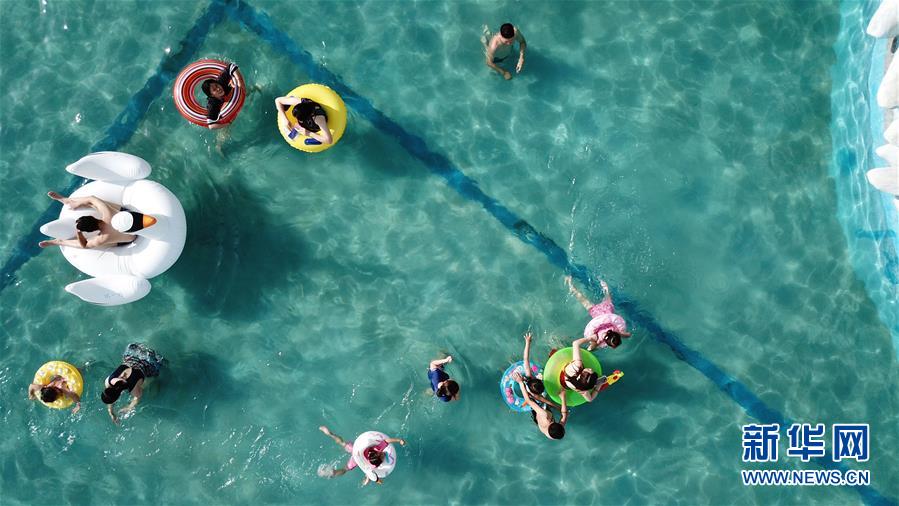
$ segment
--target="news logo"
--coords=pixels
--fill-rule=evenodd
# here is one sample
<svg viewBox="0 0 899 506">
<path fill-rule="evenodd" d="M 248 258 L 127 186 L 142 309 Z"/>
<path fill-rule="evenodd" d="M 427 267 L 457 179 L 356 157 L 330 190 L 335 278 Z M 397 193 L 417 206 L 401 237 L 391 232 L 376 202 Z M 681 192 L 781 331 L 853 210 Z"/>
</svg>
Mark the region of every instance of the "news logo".
<svg viewBox="0 0 899 506">
<path fill-rule="evenodd" d="M 744 486 L 789 486 L 804 485 L 853 486 L 870 484 L 870 471 L 849 469 L 843 470 L 830 468 L 819 470 L 787 470 L 781 469 L 741 470 L 741 476 Z M 747 463 L 761 463 L 778 462 L 780 434 L 780 424 L 750 424 L 742 426 L 742 462 Z M 868 424 L 832 424 L 831 429 L 831 460 L 836 463 L 845 460 L 864 462 L 869 460 L 870 441 Z M 827 439 L 825 424 L 792 423 L 786 431 L 788 445 L 785 456 L 807 462 L 812 459 L 828 457 L 825 443 Z"/>
</svg>

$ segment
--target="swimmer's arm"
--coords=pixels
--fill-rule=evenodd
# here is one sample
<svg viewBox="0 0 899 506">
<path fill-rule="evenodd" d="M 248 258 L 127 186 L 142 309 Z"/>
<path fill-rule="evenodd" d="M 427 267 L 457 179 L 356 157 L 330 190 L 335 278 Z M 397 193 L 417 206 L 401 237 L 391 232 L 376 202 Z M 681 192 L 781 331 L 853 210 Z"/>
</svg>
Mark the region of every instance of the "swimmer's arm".
<svg viewBox="0 0 899 506">
<path fill-rule="evenodd" d="M 109 415 L 114 423 L 118 424 L 119 423 L 119 419 L 118 418 L 115 414 L 113 408 L 113 404 L 107 404 L 107 410 Z"/>
<path fill-rule="evenodd" d="M 514 380 L 519 384 L 522 395 L 524 399 L 525 405 L 529 406 L 536 411 L 543 412 L 546 410 L 533 400 L 523 381 L 519 376 Z"/>
<path fill-rule="evenodd" d="M 429 370 L 435 370 L 439 368 L 448 363 L 452 362 L 452 356 L 448 355 L 445 359 L 436 359 L 431 361 L 429 365 Z"/>
<path fill-rule="evenodd" d="M 564 426 L 567 422 L 569 411 L 566 398 L 567 392 L 564 388 L 560 393 L 560 398 L 562 403 L 561 408 L 561 413 L 560 424 Z"/>
<path fill-rule="evenodd" d="M 400 438 L 389 438 L 385 439 L 385 442 L 389 444 L 393 443 L 397 443 L 401 445 L 401 446 L 405 446 L 406 443 L 404 439 Z"/>
<path fill-rule="evenodd" d="M 38 398 L 36 392 L 43 386 L 36 384 L 33 383 L 29 385 L 28 390 L 28 398 L 30 399 L 34 399 Z"/>
<path fill-rule="evenodd" d="M 504 78 L 509 79 L 511 76 L 507 71 L 501 68 L 494 63 L 493 60 L 495 52 L 495 48 L 492 41 L 488 44 L 485 54 L 486 59 L 485 61 L 486 65 L 498 73 L 504 76 Z M 508 73 L 509 77 L 506 77 Z"/>
<path fill-rule="evenodd" d="M 520 73 L 523 68 L 525 61 L 525 54 L 527 45 L 526 41 L 522 35 L 517 31 L 516 36 L 519 42 L 520 49 L 518 62 L 516 66 L 516 73 Z"/>
<path fill-rule="evenodd" d="M 297 104 L 301 101 L 294 97 L 286 97 L 279 97 L 275 99 L 276 108 L 279 120 L 279 126 L 283 128 L 286 127 L 284 132 L 286 136 L 292 126 L 292 122 L 286 114 L 284 108 Z"/>
<path fill-rule="evenodd" d="M 67 389 L 64 390 L 64 395 L 74 402 L 76 406 L 75 407 L 72 412 L 72 414 L 77 414 L 81 407 L 80 396 L 76 393 Z"/>
<path fill-rule="evenodd" d="M 208 124 L 207 127 L 209 129 L 218 129 L 223 128 L 227 125 L 223 124 L 217 123 L 210 123 L 212 124 Z"/>
<path fill-rule="evenodd" d="M 298 104 L 302 101 L 298 98 L 290 96 L 285 96 L 283 97 L 279 97 L 275 99 L 276 106 L 279 108 L 279 111 L 283 112 L 282 108 L 285 106 L 290 106 Z"/>
<path fill-rule="evenodd" d="M 590 341 L 594 338 L 590 337 L 583 337 L 573 341 L 572 345 L 573 351 L 572 361 L 581 361 L 580 350 L 581 352 L 581 345 L 586 342 Z"/>
<path fill-rule="evenodd" d="M 588 402 L 592 402 L 598 394 L 601 385 L 598 380 L 594 388 L 586 392 L 582 392 L 581 394 Z"/>
<path fill-rule="evenodd" d="M 320 127 L 320 133 L 307 131 L 303 134 L 318 141 L 324 145 L 328 145 L 332 143 L 332 137 L 325 118 L 321 116 L 316 116 L 313 121 Z"/>
<path fill-rule="evenodd" d="M 142 384 L 143 380 L 140 380 L 135 387 L 134 391 L 132 393 L 132 397 L 130 402 L 124 409 L 120 411 L 120 414 L 124 414 L 133 410 L 139 402 L 142 396 Z"/>
<path fill-rule="evenodd" d="M 561 406 L 550 399 L 544 396 L 537 394 L 533 394 L 534 393 L 531 394 L 534 399 L 535 400 L 540 402 L 557 408 L 561 408 Z"/>
</svg>

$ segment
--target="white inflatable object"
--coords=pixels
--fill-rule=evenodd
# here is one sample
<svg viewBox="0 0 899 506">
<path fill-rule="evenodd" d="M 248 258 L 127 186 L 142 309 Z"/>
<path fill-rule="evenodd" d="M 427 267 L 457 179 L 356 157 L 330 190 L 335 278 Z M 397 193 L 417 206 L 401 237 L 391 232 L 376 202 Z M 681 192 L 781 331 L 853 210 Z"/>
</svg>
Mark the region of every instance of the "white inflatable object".
<svg viewBox="0 0 899 506">
<path fill-rule="evenodd" d="M 383 478 L 391 474 L 396 464 L 396 450 L 393 444 L 388 444 L 384 451 L 385 455 L 385 461 L 380 466 L 376 467 L 369 462 L 364 453 L 366 449 L 377 445 L 388 439 L 388 435 L 375 431 L 367 431 L 357 437 L 353 443 L 352 456 L 357 465 L 366 475 L 370 480 L 374 481 L 378 478 Z"/>
<path fill-rule="evenodd" d="M 64 246 L 59 248 L 65 257 L 74 267 L 95 278 L 68 285 L 66 290 L 89 302 L 102 305 L 118 305 L 138 300 L 150 292 L 149 278 L 160 275 L 173 265 L 182 252 L 186 237 L 186 219 L 180 202 L 167 188 L 153 181 L 127 179 L 132 176 L 150 173 L 149 163 L 135 156 L 117 152 L 93 153 L 66 168 L 69 172 L 87 178 L 110 178 L 91 182 L 75 191 L 70 197 L 95 197 L 153 217 L 157 223 L 133 233 L 138 236 L 132 243 L 122 246 L 88 249 Z M 98 215 L 89 208 L 74 210 L 64 205 L 59 219 L 42 226 L 41 232 L 56 238 L 67 239 L 74 237 L 75 230 L 74 223 L 77 218 L 86 214 Z"/>
<path fill-rule="evenodd" d="M 899 0 L 883 0 L 868 25 L 867 32 L 870 35 L 878 38 L 891 37 L 899 35 Z"/>
<path fill-rule="evenodd" d="M 866 174 L 868 180 L 874 187 L 883 192 L 891 194 L 895 196 L 899 196 L 899 168 L 895 167 L 886 167 L 882 168 L 877 168 L 869 170 Z"/>
<path fill-rule="evenodd" d="M 86 156 L 65 168 L 68 172 L 85 178 L 103 181 L 130 181 L 147 178 L 152 170 L 148 162 L 139 157 L 121 152 L 96 152 Z"/>
<path fill-rule="evenodd" d="M 877 101 L 880 106 L 884 108 L 893 108 L 899 106 L 899 58 L 894 57 L 889 66 L 884 76 L 877 93 Z"/>
<path fill-rule="evenodd" d="M 889 144 L 885 144 L 875 149 L 875 151 L 878 156 L 887 162 L 890 166 L 895 167 L 899 167 L 899 148 L 895 145 Z"/>
<path fill-rule="evenodd" d="M 147 279 L 134 276 L 116 275 L 90 279 L 72 283 L 66 286 L 65 290 L 87 302 L 105 306 L 112 306 L 126 304 L 141 299 L 151 291 L 151 284 Z"/>
<path fill-rule="evenodd" d="M 899 146 L 899 119 L 894 119 L 884 133 L 884 137 L 887 142 L 894 145 Z"/>
</svg>

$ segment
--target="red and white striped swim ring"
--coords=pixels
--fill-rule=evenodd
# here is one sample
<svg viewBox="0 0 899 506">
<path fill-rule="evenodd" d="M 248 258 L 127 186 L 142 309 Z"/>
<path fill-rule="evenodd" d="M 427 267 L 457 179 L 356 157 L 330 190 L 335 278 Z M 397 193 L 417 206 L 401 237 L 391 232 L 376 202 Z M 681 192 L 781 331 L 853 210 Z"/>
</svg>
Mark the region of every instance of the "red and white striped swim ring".
<svg viewBox="0 0 899 506">
<path fill-rule="evenodd" d="M 190 64 L 181 71 L 177 77 L 173 89 L 173 96 L 176 107 L 182 116 L 190 122 L 204 127 L 208 126 L 206 106 L 198 102 L 196 96 L 197 87 L 209 79 L 216 79 L 230 65 L 226 62 L 213 59 L 203 59 Z M 237 116 L 244 103 L 246 92 L 245 84 L 239 69 L 233 73 L 232 90 L 225 98 L 217 124 L 227 124 L 233 121 Z"/>
</svg>

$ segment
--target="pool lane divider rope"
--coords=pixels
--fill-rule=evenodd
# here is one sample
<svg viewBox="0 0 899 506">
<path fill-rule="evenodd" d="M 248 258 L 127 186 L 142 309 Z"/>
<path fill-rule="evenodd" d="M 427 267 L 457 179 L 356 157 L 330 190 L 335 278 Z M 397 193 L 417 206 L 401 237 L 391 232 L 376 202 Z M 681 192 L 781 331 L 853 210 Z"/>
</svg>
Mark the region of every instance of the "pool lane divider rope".
<svg viewBox="0 0 899 506">
<path fill-rule="evenodd" d="M 105 151 L 115 151 L 128 142 L 147 113 L 152 102 L 157 99 L 182 68 L 192 61 L 211 30 L 226 18 L 224 6 L 221 0 L 214 0 L 197 20 L 185 37 L 181 40 L 179 49 L 165 56 L 161 61 L 154 74 L 150 76 L 142 88 L 134 94 L 106 131 L 105 136 L 90 148 L 90 152 Z M 16 272 L 28 261 L 39 254 L 42 250 L 37 243 L 44 238 L 40 231 L 40 226 L 57 218 L 61 208 L 61 203 L 53 202 L 34 223 L 30 232 L 22 237 L 13 248 L 12 253 L 0 269 L 0 292 L 14 282 Z M 87 181 L 83 178 L 74 176 L 61 193 L 68 195 Z"/>
<path fill-rule="evenodd" d="M 296 65 L 314 81 L 326 84 L 340 94 L 347 105 L 369 121 L 377 129 L 394 137 L 404 149 L 422 162 L 430 171 L 444 179 L 451 188 L 464 198 L 480 204 L 486 211 L 523 242 L 532 246 L 546 256 L 549 261 L 588 287 L 593 294 L 599 293 L 599 278 L 582 265 L 572 262 L 565 251 L 550 238 L 541 233 L 494 198 L 484 193 L 475 181 L 456 168 L 448 158 L 429 149 L 422 138 L 409 132 L 374 106 L 370 100 L 358 94 L 331 71 L 316 63 L 313 56 L 277 27 L 267 13 L 256 9 L 243 0 L 226 0 L 226 10 L 233 20 L 255 33 Z M 675 335 L 665 329 L 633 299 L 615 291 L 616 305 L 624 311 L 633 323 L 647 330 L 651 337 L 669 347 L 675 355 L 705 376 L 746 411 L 748 415 L 764 423 L 778 423 L 784 431 L 792 423 L 778 411 L 768 406 L 746 386 L 726 373 L 696 350 L 689 347 Z M 885 505 L 893 503 L 870 486 L 854 486 L 867 504 Z M 843 464 L 819 458 L 817 464 L 827 469 L 849 470 Z"/>
</svg>

